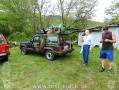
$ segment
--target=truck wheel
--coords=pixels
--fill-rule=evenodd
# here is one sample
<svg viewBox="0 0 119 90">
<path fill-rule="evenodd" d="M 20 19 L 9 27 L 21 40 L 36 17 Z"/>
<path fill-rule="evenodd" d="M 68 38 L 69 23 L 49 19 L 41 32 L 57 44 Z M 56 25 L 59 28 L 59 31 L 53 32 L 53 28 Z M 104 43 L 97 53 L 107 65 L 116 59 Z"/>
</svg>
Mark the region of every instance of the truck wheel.
<svg viewBox="0 0 119 90">
<path fill-rule="evenodd" d="M 8 61 L 8 56 L 6 56 L 3 58 L 4 62 Z"/>
<path fill-rule="evenodd" d="M 24 56 L 25 55 L 27 54 L 27 50 L 23 47 L 21 48 L 21 52 Z"/>
<path fill-rule="evenodd" d="M 45 54 L 46 58 L 51 61 L 54 59 L 54 55 L 53 51 L 49 50 L 47 50 Z"/>
</svg>

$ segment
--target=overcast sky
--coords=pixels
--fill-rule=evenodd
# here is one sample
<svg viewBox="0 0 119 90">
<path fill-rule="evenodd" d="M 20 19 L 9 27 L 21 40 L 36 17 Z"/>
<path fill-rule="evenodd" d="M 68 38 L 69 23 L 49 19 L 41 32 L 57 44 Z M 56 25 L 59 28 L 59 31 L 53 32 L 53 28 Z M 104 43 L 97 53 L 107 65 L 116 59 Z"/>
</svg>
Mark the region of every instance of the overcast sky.
<svg viewBox="0 0 119 90">
<path fill-rule="evenodd" d="M 97 4 L 95 15 L 92 19 L 92 20 L 100 22 L 103 22 L 105 17 L 107 17 L 105 13 L 105 9 L 109 7 L 109 6 L 113 3 L 111 2 L 115 0 L 98 0 L 98 6 Z M 57 1 L 58 0 L 50 0 L 55 4 Z M 67 1 L 68 1 L 69 0 L 67 0 Z"/>
<path fill-rule="evenodd" d="M 109 6 L 113 3 L 111 2 L 115 0 L 98 0 L 98 7 L 97 5 L 96 10 L 95 14 L 96 14 L 94 18 L 92 19 L 96 21 L 103 22 L 105 17 L 107 17 L 105 14 L 105 9 L 109 7 Z"/>
</svg>

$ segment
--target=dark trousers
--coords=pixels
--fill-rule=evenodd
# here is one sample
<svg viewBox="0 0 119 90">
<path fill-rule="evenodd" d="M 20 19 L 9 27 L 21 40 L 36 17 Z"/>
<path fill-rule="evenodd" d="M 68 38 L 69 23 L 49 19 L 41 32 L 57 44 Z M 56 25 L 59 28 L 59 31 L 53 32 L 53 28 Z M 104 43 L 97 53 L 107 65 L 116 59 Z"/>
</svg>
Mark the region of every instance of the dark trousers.
<svg viewBox="0 0 119 90">
<path fill-rule="evenodd" d="M 90 45 L 83 45 L 83 54 L 84 64 L 88 64 L 88 59 L 89 53 Z"/>
</svg>

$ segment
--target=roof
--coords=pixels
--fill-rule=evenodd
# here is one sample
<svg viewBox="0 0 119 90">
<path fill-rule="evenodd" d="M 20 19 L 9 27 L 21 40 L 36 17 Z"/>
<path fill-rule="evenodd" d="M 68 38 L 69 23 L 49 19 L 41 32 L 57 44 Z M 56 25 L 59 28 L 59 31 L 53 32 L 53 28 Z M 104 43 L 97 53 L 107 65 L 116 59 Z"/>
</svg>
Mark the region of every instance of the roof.
<svg viewBox="0 0 119 90">
<path fill-rule="evenodd" d="M 91 32 L 101 32 L 103 28 L 103 26 L 99 26 L 95 27 L 92 27 L 85 30 L 89 30 Z M 113 27 L 119 27 L 119 25 L 117 24 L 111 24 L 106 26 L 110 27 L 108 28 Z"/>
<path fill-rule="evenodd" d="M 98 26 L 94 27 L 91 27 L 84 30 L 79 30 L 79 32 L 84 32 L 85 30 L 89 30 L 91 32 L 101 32 L 103 30 L 103 26 Z M 110 27 L 119 27 L 119 25 L 117 24 L 111 24 L 106 26 Z"/>
<path fill-rule="evenodd" d="M 48 36 L 53 35 L 68 35 L 70 34 L 66 32 L 62 32 L 60 33 L 54 33 L 52 34 L 40 33 L 35 34 L 34 36 L 45 36 L 50 35 Z"/>
<path fill-rule="evenodd" d="M 69 35 L 69 33 L 67 32 L 60 32 L 62 33 L 58 33 L 58 35 Z"/>
<path fill-rule="evenodd" d="M 102 30 L 102 26 L 98 26 L 94 27 L 91 27 L 84 30 L 89 30 L 91 32 L 101 32 Z M 82 32 L 84 31 L 83 29 Z"/>
<path fill-rule="evenodd" d="M 117 24 L 110 24 L 112 25 L 108 25 L 108 27 L 119 27 L 119 25 Z"/>
</svg>

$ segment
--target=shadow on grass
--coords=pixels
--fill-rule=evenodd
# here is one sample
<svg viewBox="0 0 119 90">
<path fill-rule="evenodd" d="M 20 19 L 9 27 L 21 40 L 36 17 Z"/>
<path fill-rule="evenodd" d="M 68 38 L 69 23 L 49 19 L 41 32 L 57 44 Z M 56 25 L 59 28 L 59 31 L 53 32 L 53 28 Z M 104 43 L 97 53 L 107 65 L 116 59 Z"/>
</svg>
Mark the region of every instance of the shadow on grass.
<svg viewBox="0 0 119 90">
<path fill-rule="evenodd" d="M 59 60 L 67 60 L 71 58 L 73 56 L 71 54 L 68 54 L 64 55 L 56 55 L 52 61 Z M 30 53 L 25 56 L 28 56 L 38 57 L 48 60 L 45 56 L 44 54 L 40 53 Z"/>
<path fill-rule="evenodd" d="M 0 65 L 2 65 L 6 62 L 9 62 L 2 59 L 0 59 Z"/>
</svg>

